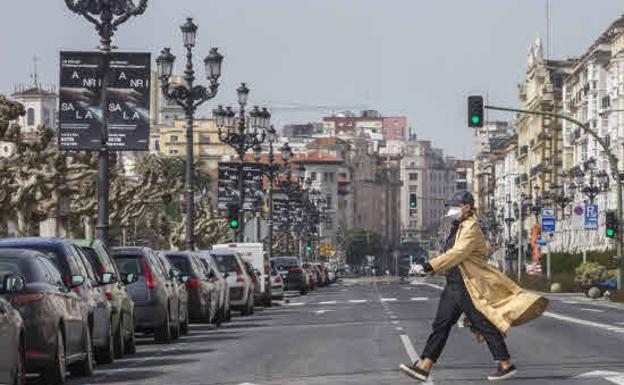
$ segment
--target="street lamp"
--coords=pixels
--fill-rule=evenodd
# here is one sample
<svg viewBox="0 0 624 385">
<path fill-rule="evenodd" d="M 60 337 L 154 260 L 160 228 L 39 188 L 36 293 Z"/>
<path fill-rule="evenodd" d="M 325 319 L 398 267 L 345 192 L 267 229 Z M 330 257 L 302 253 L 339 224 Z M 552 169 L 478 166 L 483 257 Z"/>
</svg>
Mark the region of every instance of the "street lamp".
<svg viewBox="0 0 624 385">
<path fill-rule="evenodd" d="M 268 216 L 268 235 L 269 241 L 268 250 L 269 260 L 273 256 L 272 252 L 273 248 L 273 227 L 274 229 L 273 214 L 274 207 L 273 198 L 273 188 L 275 179 L 281 171 L 285 168 L 279 164 L 275 163 L 273 145 L 277 140 L 277 134 L 274 127 L 270 126 L 267 132 L 266 138 L 269 144 L 268 163 L 263 165 L 262 172 L 269 179 L 268 194 L 269 209 Z M 285 163 L 289 162 L 292 151 L 287 143 L 281 148 L 282 157 Z M 262 148 L 259 142 L 254 148 L 254 156 L 256 163 L 261 162 Z"/>
<path fill-rule="evenodd" d="M 563 185 L 554 185 L 551 192 L 550 197 L 555 204 L 560 208 L 562 220 L 565 219 L 565 209 L 569 203 L 573 201 L 574 192 L 572 190 L 576 188 L 575 185 L 571 185 L 569 189 L 572 197 L 565 194 L 565 190 Z"/>
<path fill-rule="evenodd" d="M 570 189 L 573 195 L 578 191 L 585 195 L 589 199 L 591 204 L 593 204 L 596 197 L 609 190 L 609 175 L 603 170 L 595 172 L 595 166 L 596 162 L 594 158 L 591 158 L 583 163 L 583 169 L 579 168 L 576 168 L 574 176 L 575 176 L 575 182 L 571 182 Z M 585 185 L 586 177 L 589 172 L 589 183 Z"/>
<path fill-rule="evenodd" d="M 100 37 L 100 50 L 102 54 L 102 73 L 100 99 L 101 123 L 100 148 L 98 154 L 97 185 L 97 213 L 96 236 L 103 244 L 108 245 L 109 221 L 109 153 L 107 145 L 108 141 L 108 109 L 107 90 L 109 82 L 110 56 L 112 49 L 112 37 L 119 26 L 133 17 L 142 15 L 148 7 L 148 0 L 100 0 L 65 0 L 66 5 L 70 11 L 83 17 L 89 22 L 93 24 Z"/>
<path fill-rule="evenodd" d="M 220 141 L 227 144 L 236 150 L 239 158 L 239 210 L 239 225 L 237 237 L 239 242 L 244 242 L 244 204 L 245 200 L 244 177 L 244 171 L 245 155 L 248 150 L 253 149 L 265 141 L 267 133 L 270 127 L 270 123 L 271 113 L 265 108 L 261 109 L 255 106 L 250 113 L 246 116 L 245 109 L 250 91 L 244 82 L 237 89 L 237 96 L 239 108 L 238 120 L 232 108 L 228 107 L 224 108 L 220 106 L 212 112 L 216 122 Z"/>
<path fill-rule="evenodd" d="M 192 18 L 187 18 L 186 22 L 180 27 L 183 37 L 183 43 L 186 49 L 186 68 L 184 74 L 185 85 L 178 85 L 172 88 L 169 80 L 173 73 L 175 57 L 168 48 L 163 49 L 160 55 L 156 60 L 163 95 L 168 100 L 173 101 L 184 108 L 187 122 L 186 129 L 186 173 L 185 177 L 186 191 L 186 235 L 185 242 L 188 250 L 194 250 L 194 164 L 193 143 L 194 115 L 198 107 L 207 101 L 212 99 L 216 96 L 219 86 L 218 80 L 221 75 L 221 68 L 223 57 L 216 48 L 212 48 L 209 55 L 204 59 L 206 78 L 209 82 L 208 87 L 194 84 L 195 80 L 195 71 L 193 65 L 193 50 L 195 46 L 198 26 L 194 23 Z"/>
</svg>

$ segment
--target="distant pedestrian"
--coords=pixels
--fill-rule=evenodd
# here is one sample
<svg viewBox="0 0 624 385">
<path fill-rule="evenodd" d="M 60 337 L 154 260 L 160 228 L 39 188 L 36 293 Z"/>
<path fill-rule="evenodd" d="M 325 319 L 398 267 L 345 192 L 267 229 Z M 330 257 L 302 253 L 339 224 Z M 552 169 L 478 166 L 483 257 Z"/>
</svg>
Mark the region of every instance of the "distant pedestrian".
<svg viewBox="0 0 624 385">
<path fill-rule="evenodd" d="M 548 303 L 546 299 L 538 295 L 526 292 L 498 270 L 486 262 L 487 248 L 483 233 L 478 223 L 472 194 L 466 191 L 458 191 L 447 204 L 449 210 L 447 215 L 453 217 L 454 222 L 445 246 L 445 253 L 425 264 L 424 269 L 428 274 L 445 273 L 447 283 L 441 295 L 436 316 L 432 326 L 433 330 L 428 339 L 420 360 L 409 365 L 400 365 L 401 371 L 411 377 L 421 381 L 427 381 L 434 363 L 438 360 L 447 341 L 451 328 L 456 324 L 462 313 L 466 316 L 473 330 L 485 339 L 491 353 L 498 364 L 496 372 L 488 376 L 488 380 L 504 380 L 516 374 L 516 368 L 512 363 L 504 338 L 509 327 L 522 324 L 536 318 L 544 312 Z"/>
</svg>

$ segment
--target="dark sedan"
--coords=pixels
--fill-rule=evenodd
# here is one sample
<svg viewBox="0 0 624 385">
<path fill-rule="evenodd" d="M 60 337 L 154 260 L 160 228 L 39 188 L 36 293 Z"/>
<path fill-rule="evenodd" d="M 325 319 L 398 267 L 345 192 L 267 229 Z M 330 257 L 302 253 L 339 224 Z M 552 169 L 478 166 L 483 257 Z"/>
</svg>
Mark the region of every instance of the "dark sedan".
<svg viewBox="0 0 624 385">
<path fill-rule="evenodd" d="M 284 289 L 290 291 L 298 291 L 302 294 L 307 293 L 306 274 L 298 258 L 297 257 L 283 256 L 276 257 L 271 260 L 272 265 L 277 269 L 284 282 Z"/>
<path fill-rule="evenodd" d="M 209 280 L 206 270 L 198 256 L 194 253 L 182 251 L 169 251 L 164 254 L 173 265 L 182 272 L 182 276 L 185 277 L 186 287 L 188 292 L 189 308 L 189 312 L 191 321 L 211 323 L 217 319 L 218 302 L 218 298 L 215 284 Z"/>
<path fill-rule="evenodd" d="M 23 321 L 18 311 L 4 298 L 0 296 L 0 344 L 3 348 L 0 351 L 0 383 L 15 385 L 22 385 L 25 380 L 25 333 Z M 1 260 L 0 263 L 0 295 L 6 295 L 21 290 L 19 279 L 14 275 L 12 270 L 6 269 Z"/>
<path fill-rule="evenodd" d="M 100 363 L 107 363 L 114 360 L 112 324 L 112 306 L 106 297 L 95 274 L 82 250 L 73 244 L 71 240 L 55 238 L 36 238 L 20 238 L 8 239 L 0 241 L 0 248 L 11 248 L 33 250 L 38 251 L 45 255 L 61 272 L 62 282 L 68 287 L 73 285 L 71 280 L 73 276 L 81 276 L 84 280 L 83 284 L 75 286 L 72 290 L 85 300 L 88 306 L 85 313 L 85 317 L 88 321 L 92 342 L 96 355 L 96 360 Z"/>
<path fill-rule="evenodd" d="M 115 357 L 120 359 L 126 354 L 134 354 L 136 350 L 135 344 L 134 325 L 134 303 L 128 292 L 125 282 L 126 277 L 122 276 L 119 272 L 107 248 L 98 240 L 77 240 L 73 243 L 82 249 L 91 266 L 96 273 L 106 297 L 111 303 L 112 307 L 112 329 L 114 341 L 113 345 Z"/>
<path fill-rule="evenodd" d="M 154 250 L 144 247 L 119 247 L 111 249 L 111 254 L 121 274 L 132 274 L 137 277 L 136 281 L 127 286 L 135 305 L 135 329 L 140 332 L 149 333 L 154 333 L 155 342 L 164 343 L 170 342 L 178 334 L 179 320 L 179 310 L 175 301 L 177 288 L 173 288 L 169 280 L 170 272 L 165 272 Z"/>
<path fill-rule="evenodd" d="M 4 249 L 0 251 L 0 270 L 4 284 L 9 290 L 3 289 L 3 296 L 18 310 L 24 320 L 25 326 L 24 340 L 26 371 L 30 373 L 40 373 L 45 384 L 61 384 L 65 382 L 67 367 L 72 374 L 90 376 L 93 372 L 93 360 L 90 330 L 87 317 L 89 306 L 87 298 L 81 296 L 74 290 L 84 284 L 86 277 L 79 275 L 70 276 L 70 285 L 65 284 L 58 268 L 42 253 L 30 250 Z"/>
</svg>

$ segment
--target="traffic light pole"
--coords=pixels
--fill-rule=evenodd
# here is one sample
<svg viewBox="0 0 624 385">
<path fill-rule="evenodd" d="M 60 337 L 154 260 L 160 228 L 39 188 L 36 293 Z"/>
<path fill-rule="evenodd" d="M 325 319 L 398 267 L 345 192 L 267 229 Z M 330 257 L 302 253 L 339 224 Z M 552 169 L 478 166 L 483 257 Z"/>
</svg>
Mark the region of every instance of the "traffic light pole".
<svg viewBox="0 0 624 385">
<path fill-rule="evenodd" d="M 572 123 L 578 126 L 586 133 L 593 137 L 603 150 L 607 156 L 611 171 L 612 177 L 615 181 L 617 186 L 617 207 L 618 229 L 616 233 L 616 247 L 618 264 L 617 285 L 618 289 L 622 290 L 624 288 L 623 284 L 624 274 L 624 257 L 623 253 L 624 247 L 624 241 L 622 228 L 623 210 L 623 200 L 622 196 L 623 190 L 623 182 L 620 177 L 619 173 L 617 157 L 610 151 L 609 147 L 603 138 L 585 124 L 573 118 L 564 115 L 546 112 L 501 107 L 485 105 L 484 109 L 512 112 L 556 118 L 562 119 Z"/>
</svg>

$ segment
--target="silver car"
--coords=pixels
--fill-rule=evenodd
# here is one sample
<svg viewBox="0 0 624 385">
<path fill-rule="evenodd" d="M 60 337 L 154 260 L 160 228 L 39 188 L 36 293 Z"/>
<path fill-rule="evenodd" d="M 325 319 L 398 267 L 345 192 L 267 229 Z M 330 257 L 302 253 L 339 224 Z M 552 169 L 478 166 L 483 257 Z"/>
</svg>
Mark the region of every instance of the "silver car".
<svg viewBox="0 0 624 385">
<path fill-rule="evenodd" d="M 207 270 L 209 279 L 215 284 L 218 295 L 218 317 L 219 322 L 229 321 L 231 318 L 229 291 L 229 286 L 226 274 L 221 272 L 215 262 L 213 257 L 210 253 L 205 251 L 206 252 L 200 252 L 200 258 L 206 269 Z"/>
<path fill-rule="evenodd" d="M 229 301 L 230 307 L 234 310 L 240 311 L 243 316 L 253 314 L 254 308 L 254 295 L 253 284 L 242 259 L 239 253 L 228 250 L 212 250 L 211 253 L 216 264 L 220 272 L 226 277 L 229 288 Z"/>
<path fill-rule="evenodd" d="M 284 281 L 279 273 L 275 267 L 271 267 L 271 280 L 272 298 L 278 300 L 282 300 L 284 297 Z"/>
<path fill-rule="evenodd" d="M 23 385 L 25 379 L 25 358 L 24 335 L 24 324 L 18 311 L 14 309 L 9 302 L 0 296 L 0 346 L 4 346 L 0 351 L 0 383 Z M 0 294 L 5 293 L 10 293 L 12 288 L 8 281 L 12 279 L 9 275 L 7 280 L 4 275 L 0 267 Z"/>
</svg>

